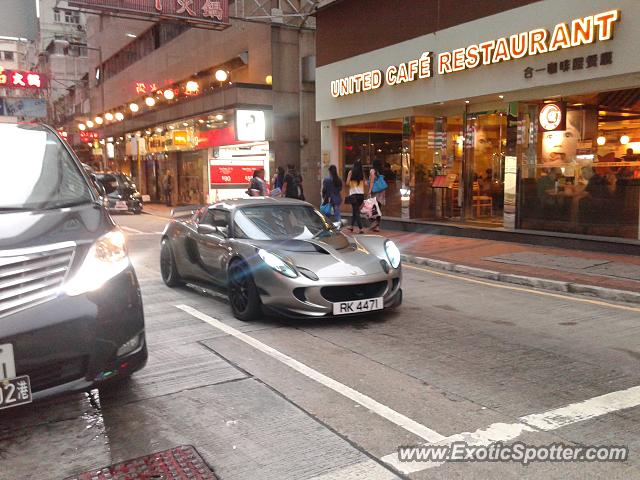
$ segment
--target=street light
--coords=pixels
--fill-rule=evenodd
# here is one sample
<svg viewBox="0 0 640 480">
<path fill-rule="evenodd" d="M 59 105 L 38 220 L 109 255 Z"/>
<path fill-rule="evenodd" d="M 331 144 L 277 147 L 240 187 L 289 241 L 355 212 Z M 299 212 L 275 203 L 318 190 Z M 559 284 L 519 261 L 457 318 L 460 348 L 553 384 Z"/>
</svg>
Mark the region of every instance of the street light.
<svg viewBox="0 0 640 480">
<path fill-rule="evenodd" d="M 145 100 L 145 102 L 148 107 L 152 107 L 154 106 L 156 102 L 155 98 L 151 97 L 147 97 Z"/>
<path fill-rule="evenodd" d="M 114 120 L 114 116 L 111 112 L 107 112 L 105 115 L 105 119 L 110 122 Z"/>
<path fill-rule="evenodd" d="M 139 107 L 137 103 L 131 103 L 129 106 L 130 111 L 134 113 L 138 112 L 139 111 Z"/>
<path fill-rule="evenodd" d="M 103 119 L 102 117 L 98 116 L 96 116 L 94 120 L 97 125 L 102 125 L 104 120 Z"/>
<path fill-rule="evenodd" d="M 87 120 L 86 122 L 86 126 L 91 129 L 92 128 L 94 127 L 94 122 L 90 120 Z"/>
<path fill-rule="evenodd" d="M 117 112 L 115 115 L 115 119 L 118 121 L 120 121 L 124 120 L 124 114 L 121 112 Z"/>
<path fill-rule="evenodd" d="M 78 129 L 81 131 L 85 131 L 86 129 L 86 127 L 84 123 L 79 123 L 78 125 Z"/>
<path fill-rule="evenodd" d="M 224 70 L 220 69 L 215 72 L 215 79 L 219 82 L 225 82 L 228 78 L 228 73 Z"/>
<path fill-rule="evenodd" d="M 163 94 L 165 99 L 167 100 L 171 100 L 173 99 L 175 95 L 173 90 L 171 89 L 166 89 Z"/>
</svg>

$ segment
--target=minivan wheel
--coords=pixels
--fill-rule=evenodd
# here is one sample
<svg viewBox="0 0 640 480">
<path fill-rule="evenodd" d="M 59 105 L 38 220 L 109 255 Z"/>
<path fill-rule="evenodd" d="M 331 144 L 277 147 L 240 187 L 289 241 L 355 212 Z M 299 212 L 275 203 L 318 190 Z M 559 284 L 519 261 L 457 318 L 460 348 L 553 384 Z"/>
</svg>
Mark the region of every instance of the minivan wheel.
<svg viewBox="0 0 640 480">
<path fill-rule="evenodd" d="M 241 261 L 235 261 L 229 268 L 229 277 L 228 294 L 229 300 L 234 316 L 239 319 L 245 321 L 251 321 L 257 319 L 261 311 L 261 302 L 257 287 L 246 263 Z"/>
<path fill-rule="evenodd" d="M 182 285 L 182 281 L 177 270 L 170 242 L 167 238 L 162 239 L 161 248 L 160 259 L 161 275 L 163 280 L 166 285 L 170 287 L 174 287 Z"/>
</svg>

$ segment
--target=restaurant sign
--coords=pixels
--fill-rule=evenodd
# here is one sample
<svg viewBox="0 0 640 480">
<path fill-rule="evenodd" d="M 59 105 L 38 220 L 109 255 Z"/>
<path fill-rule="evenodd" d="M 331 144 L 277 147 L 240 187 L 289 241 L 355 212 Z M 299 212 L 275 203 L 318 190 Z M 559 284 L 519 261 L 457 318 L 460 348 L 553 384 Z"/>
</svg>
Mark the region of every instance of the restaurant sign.
<svg viewBox="0 0 640 480">
<path fill-rule="evenodd" d="M 221 29 L 227 27 L 229 22 L 229 13 L 228 0 L 69 0 L 69 6 L 110 13 L 116 16 L 137 17 L 145 17 L 149 19 L 157 19 L 181 21 L 205 28 Z"/>
<path fill-rule="evenodd" d="M 570 22 L 560 22 L 550 31 L 540 28 L 444 52 L 438 53 L 436 70 L 439 75 L 445 75 L 482 66 L 500 63 L 594 43 L 598 41 L 605 41 L 613 38 L 614 24 L 620 20 L 621 16 L 620 10 L 611 10 L 602 13 L 574 19 Z M 376 69 L 331 81 L 331 95 L 336 98 L 377 89 L 384 85 L 394 86 L 432 77 L 431 52 L 424 52 L 419 58 L 395 65 L 388 66 L 384 71 Z"/>
</svg>

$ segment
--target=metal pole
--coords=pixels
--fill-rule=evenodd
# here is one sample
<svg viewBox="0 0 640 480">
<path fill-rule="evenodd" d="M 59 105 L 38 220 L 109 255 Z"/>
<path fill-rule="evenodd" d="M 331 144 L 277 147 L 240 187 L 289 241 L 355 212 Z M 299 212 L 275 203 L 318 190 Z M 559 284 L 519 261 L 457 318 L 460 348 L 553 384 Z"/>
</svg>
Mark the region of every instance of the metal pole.
<svg viewBox="0 0 640 480">
<path fill-rule="evenodd" d="M 100 78 L 101 111 L 100 114 L 103 115 L 105 110 L 105 90 L 104 83 L 105 83 L 102 58 L 102 51 L 101 47 L 97 47 L 98 55 Z M 106 149 L 106 139 L 102 151 L 102 170 L 106 172 L 106 158 L 107 154 Z"/>
</svg>

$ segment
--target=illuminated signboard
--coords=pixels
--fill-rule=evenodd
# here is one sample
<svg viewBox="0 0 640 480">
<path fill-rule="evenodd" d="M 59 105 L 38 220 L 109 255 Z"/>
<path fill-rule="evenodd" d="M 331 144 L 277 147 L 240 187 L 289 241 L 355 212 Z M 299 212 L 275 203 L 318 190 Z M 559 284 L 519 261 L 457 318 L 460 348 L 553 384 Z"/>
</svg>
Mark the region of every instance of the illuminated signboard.
<svg viewBox="0 0 640 480">
<path fill-rule="evenodd" d="M 107 12 L 119 16 L 140 16 L 153 19 L 179 20 L 205 28 L 221 29 L 227 27 L 229 22 L 229 15 L 228 0 L 69 0 L 69 5 L 80 8 Z"/>
<path fill-rule="evenodd" d="M 526 57 L 562 50 L 612 39 L 615 25 L 621 18 L 621 13 L 618 9 L 575 19 L 570 22 L 563 22 L 556 24 L 551 33 L 547 29 L 540 28 L 467 46 L 438 54 L 436 71 L 441 76 L 486 65 L 501 63 Z M 432 77 L 430 52 L 424 52 L 420 58 L 395 65 L 388 66 L 384 71 L 376 69 L 331 81 L 330 89 L 332 97 L 337 98 L 377 89 L 384 85 L 394 86 Z"/>
<path fill-rule="evenodd" d="M 38 89 L 46 87 L 46 77 L 40 73 L 36 72 L 13 70 L 6 70 L 0 66 L 0 87 L 11 88 Z"/>
<path fill-rule="evenodd" d="M 539 113 L 539 124 L 542 131 L 556 131 L 560 130 L 564 131 L 566 128 L 566 104 L 559 102 L 555 102 L 553 103 L 548 103 L 544 104 Z"/>
<path fill-rule="evenodd" d="M 265 116 L 264 111 L 254 110 L 236 110 L 236 133 L 238 141 L 248 141 L 252 142 L 265 140 L 266 131 Z"/>
</svg>

